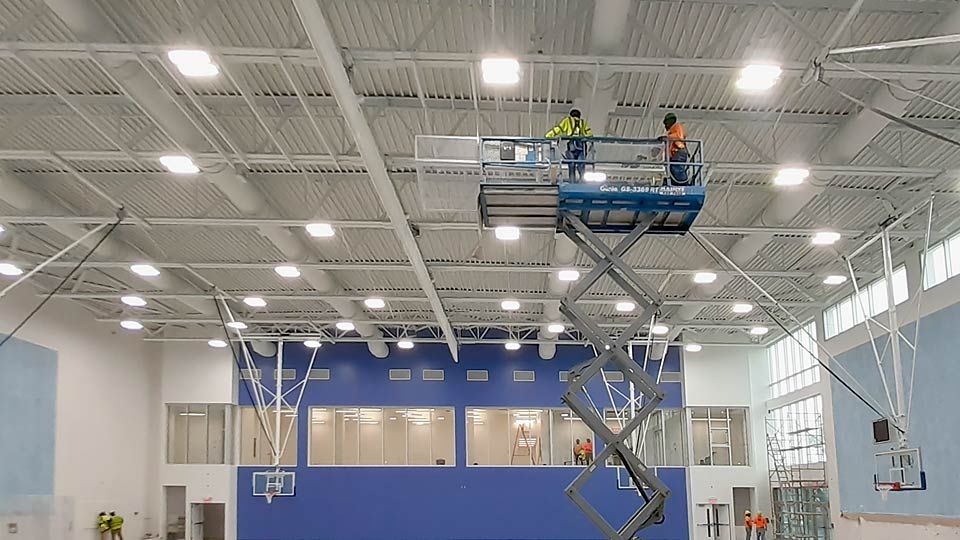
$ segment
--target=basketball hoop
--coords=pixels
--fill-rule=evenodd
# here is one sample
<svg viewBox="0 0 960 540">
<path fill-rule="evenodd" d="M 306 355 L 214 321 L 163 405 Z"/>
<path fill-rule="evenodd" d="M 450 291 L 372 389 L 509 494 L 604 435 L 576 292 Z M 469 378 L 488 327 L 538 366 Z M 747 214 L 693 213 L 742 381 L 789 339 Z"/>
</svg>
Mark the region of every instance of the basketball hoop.
<svg viewBox="0 0 960 540">
<path fill-rule="evenodd" d="M 886 482 L 882 483 L 876 483 L 875 488 L 880 494 L 882 501 L 886 501 L 890 492 L 895 491 L 901 491 L 901 484 L 898 482 Z"/>
</svg>

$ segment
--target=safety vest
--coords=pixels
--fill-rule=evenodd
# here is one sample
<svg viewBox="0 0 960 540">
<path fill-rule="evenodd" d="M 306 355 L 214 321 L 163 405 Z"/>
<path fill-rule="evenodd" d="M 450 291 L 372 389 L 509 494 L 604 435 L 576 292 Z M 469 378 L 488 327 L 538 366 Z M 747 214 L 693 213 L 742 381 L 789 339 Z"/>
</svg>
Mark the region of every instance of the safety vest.
<svg viewBox="0 0 960 540">
<path fill-rule="evenodd" d="M 546 134 L 546 138 L 552 138 L 557 136 L 576 137 L 593 137 L 592 130 L 584 119 L 568 116 L 564 118 L 553 128 Z"/>
<path fill-rule="evenodd" d="M 119 515 L 115 515 L 110 518 L 110 529 L 115 531 L 117 530 L 121 530 L 124 519 Z"/>
<path fill-rule="evenodd" d="M 753 524 L 753 519 L 749 516 L 745 516 L 744 519 L 744 526 L 747 528 L 752 528 Z"/>
<path fill-rule="evenodd" d="M 102 532 L 109 530 L 110 526 L 110 517 L 106 515 L 98 515 L 97 521 L 98 529 Z"/>
<path fill-rule="evenodd" d="M 765 529 L 767 525 L 767 518 L 760 516 L 758 516 L 754 521 L 755 527 L 758 529 Z"/>
<path fill-rule="evenodd" d="M 669 154 L 674 157 L 679 151 L 686 148 L 685 144 L 683 140 L 686 138 L 684 129 L 680 123 L 676 123 L 668 129 L 667 137 L 670 142 Z"/>
</svg>

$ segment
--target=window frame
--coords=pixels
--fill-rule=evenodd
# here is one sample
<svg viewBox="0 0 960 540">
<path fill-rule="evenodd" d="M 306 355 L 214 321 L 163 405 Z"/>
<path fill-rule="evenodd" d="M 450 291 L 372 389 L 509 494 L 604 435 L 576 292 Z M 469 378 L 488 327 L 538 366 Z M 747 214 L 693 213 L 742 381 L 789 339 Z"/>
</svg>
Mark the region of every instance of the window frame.
<svg viewBox="0 0 960 540">
<path fill-rule="evenodd" d="M 791 336 L 785 336 L 770 345 L 766 349 L 770 378 L 769 388 L 771 399 L 778 398 L 803 389 L 818 383 L 822 380 L 821 367 L 816 356 L 819 352 L 816 340 L 817 331 L 816 320 L 811 320 L 802 326 L 795 334 L 798 339 L 804 342 L 806 349 L 810 349 L 814 354 L 810 354 Z"/>
<path fill-rule="evenodd" d="M 452 405 L 413 406 L 405 405 L 377 405 L 373 406 L 359 405 L 326 405 L 314 404 L 306 406 L 306 415 L 308 419 L 307 434 L 307 452 L 306 467 L 311 468 L 448 468 L 457 466 L 457 407 Z M 329 409 L 336 423 L 336 409 L 378 409 L 382 419 L 385 409 L 449 409 L 451 414 L 452 436 L 452 456 L 442 465 L 437 465 L 433 456 L 433 446 L 431 438 L 431 458 L 432 464 L 386 464 L 382 463 L 374 464 L 336 464 L 312 464 L 312 448 L 313 444 L 312 421 L 312 409 Z M 382 461 L 386 446 L 383 420 L 381 420 L 380 444 Z M 405 454 L 409 462 L 409 438 L 405 436 Z M 336 427 L 334 423 L 333 430 L 336 435 Z M 360 449 L 358 446 L 358 462 Z"/>
<path fill-rule="evenodd" d="M 751 452 L 750 407 L 706 406 L 691 406 L 685 408 L 689 427 L 688 445 L 690 454 L 688 459 L 689 467 L 725 467 L 748 468 L 753 466 L 754 457 Z M 737 464 L 733 463 L 735 455 L 733 447 L 734 432 L 731 428 L 733 421 L 730 411 L 738 411 L 743 413 L 743 420 L 744 464 Z M 708 450 L 711 458 L 711 464 L 701 464 L 697 460 L 693 426 L 694 422 L 706 422 Z M 726 448 L 729 463 L 721 464 L 713 463 L 714 448 Z M 713 431 L 727 431 L 727 443 L 713 443 Z M 706 417 L 694 417 L 694 410 L 706 410 Z M 724 417 L 713 418 L 713 410 L 724 410 Z M 724 425 L 715 427 L 714 421 Z"/>
<path fill-rule="evenodd" d="M 863 311 L 856 292 L 852 292 L 825 308 L 821 314 L 821 322 L 824 328 L 824 339 L 829 340 L 864 323 L 867 317 Z M 862 307 L 870 311 L 869 318 L 875 317 L 888 309 L 886 291 L 885 277 L 881 277 L 859 287 L 860 293 L 859 298 L 863 299 Z M 910 299 L 909 284 L 906 265 L 900 264 L 895 268 L 891 277 L 893 281 L 894 299 L 897 306 Z"/>
<path fill-rule="evenodd" d="M 475 468 L 573 468 L 584 468 L 589 465 L 544 463 L 537 465 L 527 463 L 523 464 L 471 464 L 469 459 L 470 453 L 470 437 L 467 424 L 470 410 L 501 410 L 506 411 L 508 415 L 513 411 L 522 410 L 537 410 L 545 412 L 547 417 L 544 424 L 551 426 L 552 421 L 551 413 L 566 413 L 572 415 L 576 414 L 570 409 L 565 407 L 515 406 L 469 406 L 464 406 L 464 448 L 466 460 L 466 467 Z M 553 457 L 552 452 L 554 441 L 554 433 L 552 427 L 549 427 L 547 441 L 541 444 L 541 448 L 547 448 L 550 452 L 551 462 Z M 596 434 L 591 431 L 593 446 L 593 453 L 591 459 L 591 464 L 595 463 L 595 458 L 598 453 L 598 444 Z M 511 439 L 511 431 L 508 427 L 506 432 L 507 440 Z"/>
<path fill-rule="evenodd" d="M 164 464 L 169 465 L 233 465 L 233 405 L 228 403 L 192 403 L 170 402 L 165 404 L 165 419 Z M 171 460 L 171 444 L 174 440 L 171 436 L 171 425 L 170 418 L 174 407 L 186 408 L 184 412 L 188 420 L 185 426 L 186 443 L 184 443 L 185 461 L 180 462 Z M 204 445 L 205 461 L 190 461 L 190 429 L 189 422 L 190 414 L 201 414 L 190 410 L 195 407 L 202 407 L 204 419 Z M 210 461 L 211 447 L 210 428 L 211 408 L 221 408 L 223 413 L 222 437 L 220 442 L 221 450 L 221 461 Z M 178 415 L 184 414 L 177 411 Z"/>
</svg>

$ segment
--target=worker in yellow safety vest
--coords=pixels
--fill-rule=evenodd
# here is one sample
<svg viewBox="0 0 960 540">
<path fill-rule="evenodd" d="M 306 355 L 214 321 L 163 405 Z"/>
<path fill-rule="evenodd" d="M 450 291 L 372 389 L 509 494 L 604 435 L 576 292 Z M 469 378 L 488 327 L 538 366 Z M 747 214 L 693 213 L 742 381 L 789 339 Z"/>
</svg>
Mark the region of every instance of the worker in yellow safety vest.
<svg viewBox="0 0 960 540">
<path fill-rule="evenodd" d="M 110 529 L 110 517 L 104 512 L 100 512 L 97 518 L 97 528 L 100 534 L 101 540 L 105 540 L 106 536 Z"/>
<path fill-rule="evenodd" d="M 124 521 L 122 517 L 118 515 L 114 512 L 110 512 L 109 517 L 110 515 L 109 521 L 110 531 L 112 540 L 123 540 L 122 530 L 122 526 Z"/>
<path fill-rule="evenodd" d="M 569 180 L 574 182 L 583 177 L 585 166 L 584 160 L 587 153 L 587 143 L 581 138 L 594 136 L 587 122 L 582 117 L 579 109 L 573 108 L 559 123 L 546 133 L 545 138 L 566 137 L 574 138 L 567 141 L 567 148 L 563 155 L 568 164 Z"/>
</svg>

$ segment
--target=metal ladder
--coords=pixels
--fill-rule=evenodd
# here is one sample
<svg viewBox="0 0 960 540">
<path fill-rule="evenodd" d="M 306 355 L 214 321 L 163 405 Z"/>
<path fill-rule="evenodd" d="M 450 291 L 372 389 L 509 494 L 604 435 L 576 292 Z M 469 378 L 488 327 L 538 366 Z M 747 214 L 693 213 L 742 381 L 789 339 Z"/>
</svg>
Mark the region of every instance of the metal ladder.
<svg viewBox="0 0 960 540">
<path fill-rule="evenodd" d="M 604 443 L 604 448 L 592 463 L 578 475 L 566 489 L 566 494 L 610 540 L 632 540 L 641 529 L 662 522 L 665 502 L 671 491 L 654 473 L 643 464 L 630 444 L 665 395 L 655 382 L 625 351 L 628 343 L 659 309 L 663 302 L 659 293 L 645 283 L 622 258 L 648 230 L 658 216 L 654 213 L 642 215 L 632 230 L 612 249 L 574 213 L 561 209 L 558 229 L 594 261 L 595 267 L 568 292 L 561 302 L 560 311 L 597 349 L 599 356 L 573 367 L 569 373 L 568 386 L 561 399 Z M 617 455 L 644 502 L 622 526 L 614 528 L 583 495 L 582 489 L 600 465 L 613 455 Z M 612 361 L 624 373 L 625 380 L 633 384 L 645 399 L 632 418 L 615 434 L 606 424 L 601 411 L 597 411 L 585 389 L 589 381 Z M 593 318 L 585 313 L 577 303 L 602 277 L 608 277 L 627 293 L 640 309 L 640 314 L 619 336 L 606 334 Z"/>
</svg>

